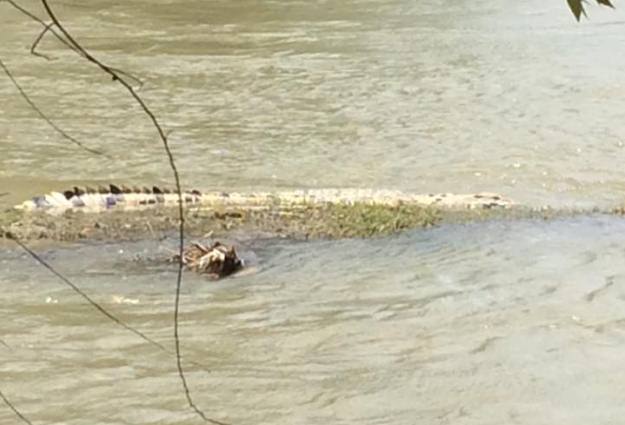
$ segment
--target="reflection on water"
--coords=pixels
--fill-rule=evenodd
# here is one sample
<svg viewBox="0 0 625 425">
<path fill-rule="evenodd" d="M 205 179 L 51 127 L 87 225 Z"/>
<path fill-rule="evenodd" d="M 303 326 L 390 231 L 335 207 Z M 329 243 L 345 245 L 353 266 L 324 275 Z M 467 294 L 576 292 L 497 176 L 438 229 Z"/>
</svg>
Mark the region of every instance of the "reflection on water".
<svg viewBox="0 0 625 425">
<path fill-rule="evenodd" d="M 623 391 L 624 374 L 619 366 L 624 344 L 623 311 L 625 272 L 625 221 L 602 216 L 549 222 L 488 223 L 450 226 L 383 239 L 301 243 L 275 241 L 241 247 L 245 254 L 257 258 L 259 273 L 210 284 L 191 274 L 185 278 L 181 330 L 189 380 L 198 404 L 216 416 L 236 424 L 316 423 L 373 424 L 453 423 L 464 424 L 611 423 L 624 414 Z M 36 423 L 86 424 L 91 423 L 175 424 L 191 422 L 175 371 L 173 359 L 107 321 L 19 251 L 4 250 L 0 256 L 3 272 L 0 282 L 1 312 L 0 335 L 7 346 L 0 346 L 0 368 L 4 388 Z M 166 254 L 166 247 L 145 242 L 123 245 L 79 246 L 45 252 L 45 257 L 121 318 L 164 344 L 171 346 L 174 267 L 136 259 Z M 0 408 L 0 423 L 12 423 L 11 413 Z"/>
<path fill-rule="evenodd" d="M 623 10 L 592 10 L 592 20 L 577 25 L 564 3 L 532 0 L 518 4 L 504 1 L 430 2 L 395 0 L 359 0 L 321 3 L 290 0 L 275 2 L 133 1 L 113 5 L 100 1 L 53 5 L 70 30 L 102 59 L 144 78 L 143 96 L 168 126 L 185 182 L 203 188 L 335 187 L 340 186 L 394 188 L 418 191 L 500 191 L 523 202 L 554 204 L 617 202 L 623 197 L 625 176 L 622 166 L 624 128 L 621 111 L 625 109 L 624 56 L 615 54 L 623 43 Z M 26 105 L 6 78 L 0 78 L 0 176 L 7 187 L 28 177 L 43 179 L 52 187 L 60 180 L 87 181 L 116 180 L 150 184 L 172 180 L 154 130 L 123 90 L 50 38 L 41 47 L 55 59 L 48 61 L 29 55 L 27 47 L 39 29 L 3 3 L 0 7 L 0 55 L 34 99 L 69 133 L 116 156 L 114 161 L 104 161 L 65 145 Z M 40 11 L 38 2 L 24 1 L 28 7 Z"/>
</svg>

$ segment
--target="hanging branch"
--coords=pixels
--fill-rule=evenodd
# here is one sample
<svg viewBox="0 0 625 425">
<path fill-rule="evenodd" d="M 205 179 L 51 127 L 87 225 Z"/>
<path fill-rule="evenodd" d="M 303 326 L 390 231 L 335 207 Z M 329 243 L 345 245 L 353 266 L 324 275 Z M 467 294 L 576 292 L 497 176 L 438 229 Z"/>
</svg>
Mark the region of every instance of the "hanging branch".
<svg viewBox="0 0 625 425">
<path fill-rule="evenodd" d="M 125 323 L 107 310 L 91 298 L 76 285 L 56 270 L 48 263 L 31 249 L 25 243 L 18 239 L 13 234 L 9 233 L 6 237 L 14 242 L 18 245 L 36 261 L 56 276 L 84 299 L 93 307 L 109 319 L 121 327 L 131 332 L 150 344 L 161 350 L 169 353 L 166 347 L 146 335 L 138 330 Z"/>
<path fill-rule="evenodd" d="M 33 43 L 30 50 L 31 54 L 41 57 L 48 60 L 51 60 L 51 58 L 44 54 L 36 52 L 36 48 L 47 32 L 51 29 L 54 24 L 50 23 L 45 25 L 44 29 L 38 36 Z"/>
<path fill-rule="evenodd" d="M 15 407 L 13 403 L 10 402 L 6 397 L 0 389 L 0 397 L 7 406 L 14 412 L 16 416 L 20 418 L 21 421 L 29 425 L 33 425 L 31 421 L 27 418 Z"/>
<path fill-rule="evenodd" d="M 53 266 L 46 261 L 12 233 L 7 233 L 5 238 L 12 240 L 34 259 L 38 263 L 48 270 L 75 292 L 83 298 L 94 308 L 110 320 L 124 329 L 134 334 L 143 340 L 166 354 L 175 356 L 175 352 L 172 352 L 160 343 L 149 337 L 142 332 L 126 323 L 114 315 L 90 297 L 75 284 L 62 274 L 56 270 Z M 191 361 L 190 363 L 201 368 L 206 371 L 209 372 L 206 366 L 197 362 Z M 0 344 L 5 345 L 7 348 L 11 348 L 4 341 L 0 340 Z"/>
<path fill-rule="evenodd" d="M 84 144 L 68 134 L 54 123 L 34 102 L 16 80 L 10 71 L 0 58 L 0 67 L 9 78 L 20 94 L 29 105 L 45 122 L 64 138 L 79 147 L 90 153 L 104 156 L 110 159 L 113 157 L 102 151 L 85 146 Z M 44 36 L 48 31 L 54 34 L 57 39 L 73 51 L 82 56 L 80 52 L 53 29 L 54 23 L 47 24 L 41 19 L 17 3 L 13 0 L 0 0 L 8 3 L 14 8 L 23 14 L 44 27 L 44 29 L 36 39 L 31 48 L 31 53 L 36 56 L 42 57 L 49 60 L 50 59 L 47 55 L 36 52 L 35 49 Z M 115 69 L 115 71 L 135 81 L 140 87 L 144 84 L 141 80 L 121 70 Z"/>
<path fill-rule="evenodd" d="M 78 43 L 60 22 L 50 7 L 47 0 L 41 1 L 49 17 L 71 46 L 78 50 L 85 59 L 94 64 L 124 87 L 136 101 L 142 110 L 147 115 L 157 131 L 163 145 L 175 181 L 175 185 L 178 197 L 179 233 L 179 257 L 176 284 L 174 314 L 174 334 L 177 370 L 190 408 L 205 421 L 218 425 L 225 425 L 224 423 L 207 417 L 196 405 L 191 396 L 182 365 L 182 360 L 180 350 L 179 329 L 179 316 L 180 296 L 182 281 L 184 245 L 184 206 L 182 196 L 182 191 L 179 174 L 169 144 L 167 136 L 154 114 L 129 83 L 114 69 L 104 64 L 93 56 Z"/>
<path fill-rule="evenodd" d="M 13 0 L 0 0 L 1 1 L 5 1 L 17 10 L 28 17 L 32 20 L 38 22 L 44 28 L 35 40 L 30 50 L 33 55 L 50 60 L 49 56 L 37 52 L 36 48 L 44 37 L 46 33 L 50 32 L 63 44 L 68 48 L 81 56 L 83 56 L 81 52 L 63 38 L 59 33 L 54 30 L 55 23 L 53 22 L 47 24 L 41 19 L 17 3 Z M 142 80 L 131 74 L 116 68 L 110 68 L 117 73 L 125 76 L 132 80 L 141 88 L 144 84 Z"/>
<path fill-rule="evenodd" d="M 87 147 L 84 144 L 68 134 L 47 117 L 41 110 L 30 98 L 17 81 L 1 59 L 0 60 L 0 67 L 9 78 L 22 97 L 37 114 L 50 126 L 59 134 L 63 137 L 86 151 L 97 155 L 101 155 L 112 159 L 112 157 L 99 150 Z"/>
</svg>

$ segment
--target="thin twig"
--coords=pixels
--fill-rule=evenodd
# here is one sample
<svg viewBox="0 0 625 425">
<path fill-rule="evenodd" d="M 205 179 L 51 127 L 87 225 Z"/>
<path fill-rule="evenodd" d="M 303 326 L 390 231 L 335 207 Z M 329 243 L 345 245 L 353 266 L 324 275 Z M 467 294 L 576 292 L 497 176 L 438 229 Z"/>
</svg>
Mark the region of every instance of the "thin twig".
<svg viewBox="0 0 625 425">
<path fill-rule="evenodd" d="M 8 239 L 12 240 L 26 252 L 36 261 L 52 273 L 89 303 L 93 307 L 109 319 L 121 327 L 131 332 L 150 344 L 158 348 L 163 351 L 168 352 L 167 348 L 138 330 L 125 323 L 107 310 L 90 297 L 76 285 L 56 270 L 47 262 L 23 242 L 16 237 L 16 236 L 9 233 L 8 235 Z"/>
<path fill-rule="evenodd" d="M 51 58 L 44 54 L 36 52 L 36 48 L 45 35 L 51 28 L 54 24 L 55 23 L 51 23 L 46 25 L 45 26 L 43 30 L 38 36 L 35 40 L 31 47 L 30 51 L 33 55 L 41 57 L 48 60 L 51 60 Z"/>
<path fill-rule="evenodd" d="M 182 281 L 184 245 L 184 208 L 180 178 L 167 137 L 162 127 L 153 113 L 129 83 L 124 80 L 120 74 L 94 57 L 80 45 L 64 27 L 50 8 L 47 0 L 41 1 L 49 17 L 70 44 L 80 51 L 83 56 L 117 81 L 129 92 L 152 122 L 161 140 L 172 171 L 178 196 L 179 232 L 179 258 L 176 285 L 174 315 L 174 333 L 177 368 L 189 407 L 205 421 L 217 425 L 225 425 L 224 423 L 207 417 L 196 405 L 191 396 L 182 365 L 182 357 L 180 352 L 179 325 L 179 317 L 180 297 Z"/>
<path fill-rule="evenodd" d="M 41 118 L 58 133 L 63 137 L 81 148 L 93 154 L 105 156 L 111 158 L 113 158 L 99 150 L 87 147 L 84 144 L 68 134 L 49 119 L 31 99 L 17 81 L 1 59 L 0 60 L 0 66 L 19 92 L 22 97 Z"/>
<path fill-rule="evenodd" d="M 44 54 L 37 52 L 36 49 L 43 38 L 47 32 L 53 32 L 52 27 L 55 26 L 54 22 L 45 25 L 42 31 L 35 40 L 31 48 L 31 54 L 37 56 L 42 57 L 50 61 L 52 58 Z M 144 84 L 142 80 L 138 78 L 131 74 L 117 68 L 110 68 L 117 73 L 132 79 L 139 89 L 143 87 Z M 83 56 L 81 52 L 76 49 L 64 40 L 65 39 L 60 38 L 63 42 L 79 55 Z M 55 33 L 58 39 L 60 36 Z"/>
<path fill-rule="evenodd" d="M 33 425 L 31 421 L 22 414 L 15 406 L 4 394 L 0 389 L 0 397 L 3 401 L 15 414 L 17 416 L 25 423 L 29 425 Z"/>
<path fill-rule="evenodd" d="M 51 32 L 58 40 L 71 50 L 80 55 L 83 56 L 81 52 L 69 43 L 58 33 L 52 28 L 55 26 L 54 22 L 47 24 L 40 18 L 17 3 L 13 0 L 0 0 L 8 2 L 11 6 L 38 23 L 44 27 L 44 28 L 31 47 L 31 54 L 50 60 L 49 56 L 36 52 L 35 50 L 41 40 L 47 32 Z M 119 74 L 127 77 L 135 82 L 139 88 L 142 88 L 144 84 L 142 80 L 135 76 L 122 70 L 115 68 L 110 68 Z"/>
<path fill-rule="evenodd" d="M 14 1 L 12 0 L 3 0 L 10 4 L 15 8 L 32 19 L 40 23 L 45 26 L 45 22 L 30 12 Z"/>
<path fill-rule="evenodd" d="M 4 0 L 17 10 L 31 19 L 37 22 L 45 28 L 46 28 L 43 32 L 38 38 L 39 39 L 43 37 L 43 34 L 49 30 L 57 39 L 67 47 L 79 54 L 81 54 L 72 46 L 59 34 L 52 28 L 53 23 L 47 24 L 40 18 L 17 3 L 13 0 Z M 31 52 L 32 54 L 32 47 Z"/>
<path fill-rule="evenodd" d="M 47 269 L 73 290 L 86 300 L 93 307 L 113 322 L 125 329 L 136 335 L 146 342 L 171 356 L 175 356 L 175 352 L 173 352 L 163 345 L 131 326 L 125 323 L 100 305 L 66 277 L 59 272 L 50 264 L 46 261 L 23 242 L 18 239 L 15 235 L 10 232 L 6 234 L 7 239 L 12 240 L 33 258 L 37 262 Z M 199 362 L 191 361 L 188 362 L 210 373 L 207 367 Z M 0 339 L 0 343 L 10 349 L 11 347 Z"/>
</svg>

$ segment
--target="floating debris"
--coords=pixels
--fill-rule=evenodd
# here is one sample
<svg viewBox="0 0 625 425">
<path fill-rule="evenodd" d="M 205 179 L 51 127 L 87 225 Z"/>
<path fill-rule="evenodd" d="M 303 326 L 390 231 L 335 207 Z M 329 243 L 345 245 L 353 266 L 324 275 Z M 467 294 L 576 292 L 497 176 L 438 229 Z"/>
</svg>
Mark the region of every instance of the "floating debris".
<svg viewBox="0 0 625 425">
<path fill-rule="evenodd" d="M 234 247 L 229 247 L 219 242 L 215 242 L 209 247 L 196 242 L 183 250 L 183 263 L 188 269 L 201 274 L 206 274 L 215 279 L 226 277 L 242 269 L 245 263 L 238 256 Z M 171 259 L 171 261 L 179 262 L 179 255 L 174 255 Z"/>
</svg>

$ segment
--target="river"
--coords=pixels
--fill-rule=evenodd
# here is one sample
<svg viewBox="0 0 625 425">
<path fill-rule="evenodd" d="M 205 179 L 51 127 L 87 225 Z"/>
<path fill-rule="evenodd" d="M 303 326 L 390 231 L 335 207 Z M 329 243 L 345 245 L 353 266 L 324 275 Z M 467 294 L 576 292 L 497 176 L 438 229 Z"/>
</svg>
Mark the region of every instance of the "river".
<svg viewBox="0 0 625 425">
<path fill-rule="evenodd" d="M 362 1 L 110 1 L 51 3 L 68 30 L 97 57 L 144 80 L 140 92 L 167 129 L 184 184 L 202 189 L 230 190 L 344 187 L 398 189 L 414 192 L 499 192 L 524 205 L 566 207 L 620 205 L 625 193 L 625 56 L 619 53 L 625 40 L 623 4 L 615 11 L 589 5 L 590 19 L 576 24 L 564 1 L 493 2 L 376 0 Z M 625 346 L 623 306 L 625 277 L 625 221 L 616 217 L 593 215 L 547 221 L 528 220 L 454 224 L 372 240 L 298 242 L 240 240 L 240 249 L 257 270 L 253 274 L 211 283 L 189 273 L 184 280 L 181 318 L 181 344 L 191 393 L 200 408 L 216 419 L 238 424 L 618 424 L 625 411 L 625 379 L 620 365 Z M 202 423 L 187 407 L 172 356 L 110 322 L 21 251 L 2 246 L 0 256 L 0 389 L 35 424 L 163 424 Z M 112 159 L 93 156 L 60 137 L 26 104 L 8 78 L 0 78 L 0 193 L 3 207 L 39 192 L 75 183 L 170 183 L 171 175 L 163 149 L 151 124 L 120 86 L 48 36 L 39 47 L 51 60 L 30 55 L 29 48 L 40 27 L 0 1 L 0 57 L 31 98 L 61 128 L 87 146 L 105 151 Z M 149 259 L 168 255 L 173 239 L 101 244 L 87 243 L 40 249 L 43 256 L 114 314 L 171 350 L 174 268 Z M 16 423 L 16 415 L 0 404 L 0 424 Z M 38 1 L 20 2 L 43 17 Z"/>
</svg>

